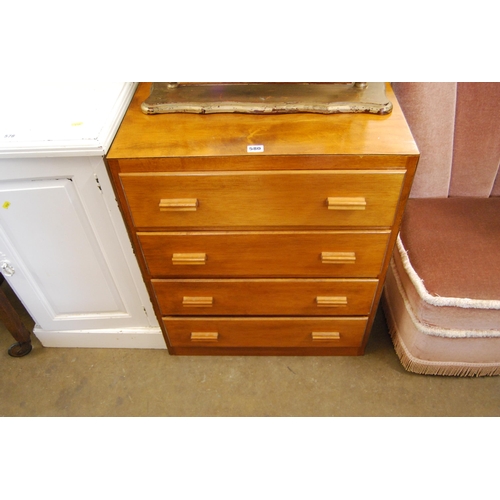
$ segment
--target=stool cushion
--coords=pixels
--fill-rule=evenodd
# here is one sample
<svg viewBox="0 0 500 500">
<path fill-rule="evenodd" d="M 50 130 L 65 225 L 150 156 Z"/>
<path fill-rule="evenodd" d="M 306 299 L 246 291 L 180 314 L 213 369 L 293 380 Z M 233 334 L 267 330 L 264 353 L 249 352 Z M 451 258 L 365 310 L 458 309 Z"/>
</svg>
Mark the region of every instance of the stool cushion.
<svg viewBox="0 0 500 500">
<path fill-rule="evenodd" d="M 409 199 L 397 246 L 388 273 L 384 294 L 384 302 L 388 324 L 399 356 L 404 366 L 412 372 L 451 375 L 487 375 L 500 374 L 500 198 L 464 198 Z"/>
</svg>

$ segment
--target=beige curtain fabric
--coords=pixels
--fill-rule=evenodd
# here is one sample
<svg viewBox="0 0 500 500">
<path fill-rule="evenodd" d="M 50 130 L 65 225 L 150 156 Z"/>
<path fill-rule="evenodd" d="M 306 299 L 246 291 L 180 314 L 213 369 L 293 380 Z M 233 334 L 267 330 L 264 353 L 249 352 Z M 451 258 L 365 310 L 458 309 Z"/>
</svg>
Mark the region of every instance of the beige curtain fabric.
<svg viewBox="0 0 500 500">
<path fill-rule="evenodd" d="M 421 153 L 419 162 L 410 197 L 414 198 L 429 197 L 448 197 L 453 153 L 453 137 L 454 131 L 457 87 L 456 83 L 404 83 L 392 83 L 394 90 Z"/>
<path fill-rule="evenodd" d="M 500 196 L 500 126 L 499 113 L 494 111 L 500 105 L 500 82 L 445 82 L 441 83 L 411 82 L 393 83 L 394 89 L 421 153 L 419 164 L 410 197 L 414 198 L 467 196 L 478 197 Z"/>
<path fill-rule="evenodd" d="M 500 158 L 500 83 L 458 83 L 453 157 L 449 196 L 461 196 L 488 197 L 492 194 L 492 190 L 497 176 Z"/>
</svg>

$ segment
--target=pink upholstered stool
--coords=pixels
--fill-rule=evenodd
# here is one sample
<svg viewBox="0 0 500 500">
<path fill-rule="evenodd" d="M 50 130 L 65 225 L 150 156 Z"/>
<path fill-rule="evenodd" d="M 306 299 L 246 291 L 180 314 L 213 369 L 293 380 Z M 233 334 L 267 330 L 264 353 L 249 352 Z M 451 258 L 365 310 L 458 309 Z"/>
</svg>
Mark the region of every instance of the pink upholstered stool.
<svg viewBox="0 0 500 500">
<path fill-rule="evenodd" d="M 439 84 L 394 84 L 395 89 L 421 153 L 419 166 L 387 277 L 383 300 L 386 317 L 396 351 L 404 367 L 410 371 L 423 374 L 468 376 L 500 375 L 500 179 L 498 172 L 500 153 L 500 114 L 496 108 L 500 102 L 500 84 L 479 83 Z"/>
</svg>

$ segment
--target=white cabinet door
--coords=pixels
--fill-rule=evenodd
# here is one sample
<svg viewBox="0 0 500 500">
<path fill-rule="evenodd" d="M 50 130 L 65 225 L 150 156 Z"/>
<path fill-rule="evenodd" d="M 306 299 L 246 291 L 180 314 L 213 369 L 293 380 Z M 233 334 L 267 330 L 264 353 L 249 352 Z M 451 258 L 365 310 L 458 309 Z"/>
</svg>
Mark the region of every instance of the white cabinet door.
<svg viewBox="0 0 500 500">
<path fill-rule="evenodd" d="M 129 328 L 155 326 L 156 320 L 148 314 L 144 302 L 144 293 L 140 294 L 137 287 L 143 286 L 132 273 L 103 194 L 103 187 L 96 174 L 95 163 L 103 160 L 92 158 L 43 158 L 39 159 L 8 159 L 0 161 L 0 266 L 10 284 L 41 329 L 56 331 Z"/>
</svg>

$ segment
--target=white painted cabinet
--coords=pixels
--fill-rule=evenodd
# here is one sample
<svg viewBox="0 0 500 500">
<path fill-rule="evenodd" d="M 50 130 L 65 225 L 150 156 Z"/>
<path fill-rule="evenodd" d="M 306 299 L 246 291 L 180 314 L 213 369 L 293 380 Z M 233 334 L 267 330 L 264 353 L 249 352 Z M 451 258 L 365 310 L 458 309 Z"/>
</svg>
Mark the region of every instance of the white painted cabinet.
<svg viewBox="0 0 500 500">
<path fill-rule="evenodd" d="M 67 347 L 107 347 L 166 348 L 118 208 L 103 159 L 135 88 L 133 84 L 83 84 L 78 86 L 39 87 L 29 106 L 23 112 L 9 108 L 8 103 L 0 103 L 0 198 L 0 270 L 36 322 L 34 333 L 44 346 Z M 49 111 L 46 94 L 57 91 L 65 97 L 66 109 Z"/>
</svg>

